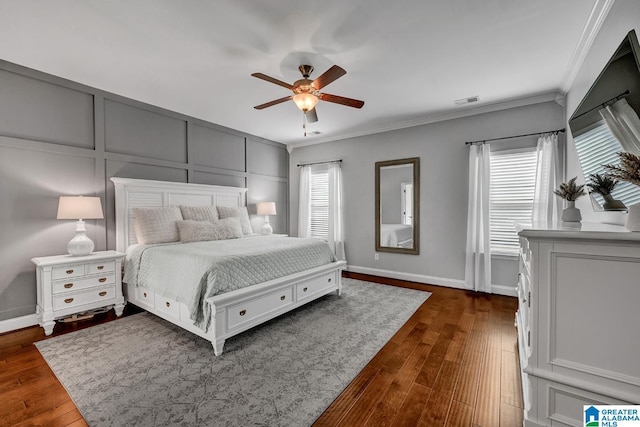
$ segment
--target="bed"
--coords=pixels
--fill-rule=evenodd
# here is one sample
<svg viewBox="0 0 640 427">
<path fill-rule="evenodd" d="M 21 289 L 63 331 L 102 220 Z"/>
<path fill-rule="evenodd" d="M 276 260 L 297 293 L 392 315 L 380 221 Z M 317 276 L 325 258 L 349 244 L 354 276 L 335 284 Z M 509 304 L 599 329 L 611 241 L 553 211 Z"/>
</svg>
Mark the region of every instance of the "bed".
<svg viewBox="0 0 640 427">
<path fill-rule="evenodd" d="M 129 268 L 133 268 L 136 252 L 153 253 L 158 271 L 166 271 L 161 276 L 167 276 L 175 268 L 181 268 L 190 263 L 198 265 L 203 260 L 198 257 L 209 243 L 205 242 L 156 245 L 139 245 L 134 231 L 133 212 L 135 208 L 154 208 L 176 206 L 215 206 L 238 207 L 245 206 L 246 188 L 231 187 L 121 178 L 114 178 L 116 209 L 116 250 L 128 253 L 125 269 L 124 293 L 127 301 L 144 309 L 210 341 L 217 357 L 222 354 L 225 342 L 229 338 L 244 331 L 332 292 L 341 293 L 341 273 L 347 264 L 343 261 L 329 260 L 321 265 L 306 267 L 298 272 L 283 268 L 278 270 L 278 276 L 248 286 L 201 298 L 202 318 L 194 320 L 193 302 L 180 297 L 173 289 L 148 286 L 154 281 L 133 280 Z M 284 247 L 288 238 L 293 242 L 305 240 L 276 236 L 249 236 L 234 240 L 230 246 L 241 246 L 250 252 L 250 248 L 262 246 Z M 191 280 L 189 270 L 179 272 L 180 287 L 184 287 L 186 281 Z M 209 244 L 213 251 L 229 252 L 222 241 Z M 277 262 L 275 256 L 265 254 L 262 260 L 255 262 Z M 182 259 L 177 258 L 177 253 L 183 251 L 180 245 L 190 248 L 190 253 L 182 254 Z M 253 268 L 244 267 L 245 273 L 251 273 Z M 298 265 L 297 260 L 291 259 L 289 263 Z M 315 254 L 311 252 L 307 257 L 313 258 Z M 200 272 L 192 272 L 196 277 Z"/>
<path fill-rule="evenodd" d="M 413 225 L 397 224 L 381 224 L 380 229 L 380 246 L 389 247 L 394 247 L 413 248 Z"/>
</svg>

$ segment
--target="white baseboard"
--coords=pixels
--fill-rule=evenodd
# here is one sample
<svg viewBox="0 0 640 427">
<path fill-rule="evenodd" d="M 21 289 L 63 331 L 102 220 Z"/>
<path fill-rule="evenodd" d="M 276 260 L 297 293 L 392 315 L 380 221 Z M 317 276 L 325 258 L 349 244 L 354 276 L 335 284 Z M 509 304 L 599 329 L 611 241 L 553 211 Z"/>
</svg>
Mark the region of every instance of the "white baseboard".
<svg viewBox="0 0 640 427">
<path fill-rule="evenodd" d="M 496 294 L 508 296 L 517 297 L 517 288 L 508 286 L 492 284 L 492 294 Z"/>
<path fill-rule="evenodd" d="M 448 287 L 453 288 L 471 290 L 465 284 L 463 280 L 454 279 L 410 273 L 359 266 L 349 265 L 347 271 L 377 276 L 428 284 Z M 510 296 L 517 296 L 517 288 L 500 285 L 492 285 L 492 293 L 495 294 Z"/>
<path fill-rule="evenodd" d="M 39 319 L 36 313 L 15 318 L 0 321 L 0 333 L 10 332 L 11 331 L 36 325 L 39 323 Z"/>
</svg>

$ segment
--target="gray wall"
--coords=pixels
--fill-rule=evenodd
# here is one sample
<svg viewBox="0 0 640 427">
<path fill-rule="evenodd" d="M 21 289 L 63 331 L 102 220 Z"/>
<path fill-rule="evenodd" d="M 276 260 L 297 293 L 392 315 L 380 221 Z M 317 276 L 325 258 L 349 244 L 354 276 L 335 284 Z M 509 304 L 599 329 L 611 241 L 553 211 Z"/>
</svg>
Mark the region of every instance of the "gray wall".
<svg viewBox="0 0 640 427">
<path fill-rule="evenodd" d="M 34 313 L 36 300 L 35 266 L 29 260 L 34 257 L 66 253 L 66 244 L 73 236 L 76 222 L 55 220 L 59 195 L 97 195 L 101 197 L 106 220 L 87 221 L 88 234 L 96 244 L 96 250 L 115 249 L 114 191 L 111 176 L 249 187 L 247 199 L 250 214 L 255 214 L 255 201 L 276 201 L 278 215 L 270 219 L 275 233 L 288 233 L 288 152 L 283 145 L 55 77 L 0 60 L 0 256 L 3 266 L 0 272 L 0 321 Z M 254 216 L 251 221 L 257 231 L 261 227 L 263 218 Z"/>
<path fill-rule="evenodd" d="M 561 128 L 564 121 L 564 109 L 553 101 L 404 129 L 293 149 L 291 154 L 290 169 L 290 206 L 292 206 L 290 230 L 297 230 L 298 183 L 299 179 L 298 163 L 341 158 L 344 184 L 345 230 L 345 246 L 348 264 L 352 266 L 406 273 L 439 279 L 440 283 L 464 281 L 468 182 L 468 150 L 465 141 L 530 133 Z M 374 240 L 374 165 L 376 161 L 398 159 L 410 157 L 421 157 L 420 255 L 380 253 L 378 262 L 374 260 L 375 247 Z M 495 258 L 493 284 L 513 287 L 516 282 L 517 263 L 515 259 Z M 536 137 L 529 137 L 526 142 L 535 144 Z"/>
<path fill-rule="evenodd" d="M 616 0 L 603 24 L 590 49 L 567 94 L 566 103 L 567 118 L 571 116 L 578 106 L 623 39 L 630 30 L 635 29 L 637 34 L 640 33 L 640 2 L 636 0 Z M 580 197 L 575 206 L 581 209 L 583 221 L 624 223 L 626 214 L 611 212 L 595 212 L 588 197 Z M 578 182 L 583 183 L 585 182 L 578 160 L 572 137 L 569 134 L 567 152 L 567 177 L 578 176 Z"/>
</svg>

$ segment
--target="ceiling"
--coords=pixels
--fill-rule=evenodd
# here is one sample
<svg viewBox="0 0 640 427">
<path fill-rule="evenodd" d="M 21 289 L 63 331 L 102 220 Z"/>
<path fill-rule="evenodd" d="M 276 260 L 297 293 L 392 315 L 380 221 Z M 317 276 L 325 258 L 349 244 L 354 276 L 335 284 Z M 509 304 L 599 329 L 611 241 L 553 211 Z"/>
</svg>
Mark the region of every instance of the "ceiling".
<svg viewBox="0 0 640 427">
<path fill-rule="evenodd" d="M 461 115 L 522 99 L 540 99 L 564 91 L 590 30 L 601 0 L 328 0 L 320 1 L 298 0 L 42 0 L 0 1 L 0 58 L 15 63 L 241 131 L 294 146 L 367 134 Z M 315 67 L 312 79 L 336 63 L 348 72 L 322 91 L 366 101 L 361 110 L 321 101 L 317 107 L 319 121 L 308 125 L 308 130 L 321 134 L 303 137 L 302 114 L 291 101 L 259 111 L 252 106 L 291 94 L 287 89 L 249 76 L 257 71 L 290 83 L 301 77 L 296 67 L 305 63 Z M 478 95 L 480 102 L 457 108 L 452 101 Z"/>
</svg>

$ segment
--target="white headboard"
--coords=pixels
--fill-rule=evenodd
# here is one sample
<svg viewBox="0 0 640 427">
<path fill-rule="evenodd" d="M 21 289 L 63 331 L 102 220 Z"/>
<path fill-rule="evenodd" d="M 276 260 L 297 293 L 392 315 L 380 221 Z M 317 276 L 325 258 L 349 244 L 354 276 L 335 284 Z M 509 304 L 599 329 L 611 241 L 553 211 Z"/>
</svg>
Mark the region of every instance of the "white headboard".
<svg viewBox="0 0 640 427">
<path fill-rule="evenodd" d="M 159 207 L 184 205 L 195 206 L 199 205 L 232 206 L 245 206 L 247 188 L 173 182 L 112 177 L 111 180 L 115 186 L 116 232 L 116 250 L 123 252 L 132 244 L 137 244 L 133 224 L 132 208 L 143 207 Z"/>
</svg>

